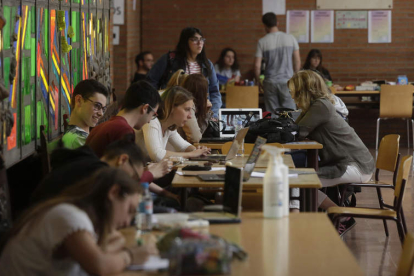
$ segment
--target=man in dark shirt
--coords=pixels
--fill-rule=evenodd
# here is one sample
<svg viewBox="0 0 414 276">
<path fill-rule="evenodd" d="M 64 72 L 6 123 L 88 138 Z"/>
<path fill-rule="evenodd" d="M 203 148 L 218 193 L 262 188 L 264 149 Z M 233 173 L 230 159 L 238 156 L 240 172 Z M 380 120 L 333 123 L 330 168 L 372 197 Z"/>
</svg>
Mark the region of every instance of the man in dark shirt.
<svg viewBox="0 0 414 276">
<path fill-rule="evenodd" d="M 152 53 L 148 51 L 143 51 L 145 52 L 142 52 L 136 56 L 135 61 L 137 67 L 137 71 L 136 71 L 132 81 L 131 80 L 131 84 L 132 84 L 140 80 L 145 80 L 147 73 L 151 70 L 153 63 L 154 65 L 154 61 Z"/>
</svg>

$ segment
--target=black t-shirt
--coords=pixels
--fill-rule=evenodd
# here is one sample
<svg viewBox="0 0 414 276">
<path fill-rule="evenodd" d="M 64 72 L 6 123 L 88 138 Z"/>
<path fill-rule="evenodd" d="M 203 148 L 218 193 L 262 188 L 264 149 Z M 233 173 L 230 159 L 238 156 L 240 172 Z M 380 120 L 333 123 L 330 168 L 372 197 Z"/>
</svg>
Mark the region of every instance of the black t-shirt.
<svg viewBox="0 0 414 276">
<path fill-rule="evenodd" d="M 51 164 L 52 170 L 41 182 L 32 195 L 31 199 L 31 203 L 37 203 L 55 196 L 61 193 L 65 189 L 83 179 L 92 175 L 98 169 L 108 166 L 109 165 L 99 159 L 87 145 L 74 150 L 65 148 L 54 150 L 51 155 Z"/>
<path fill-rule="evenodd" d="M 132 84 L 136 82 L 141 80 L 145 80 L 146 78 L 146 74 L 143 74 L 135 73 L 133 80 L 131 81 L 131 85 Z"/>
</svg>

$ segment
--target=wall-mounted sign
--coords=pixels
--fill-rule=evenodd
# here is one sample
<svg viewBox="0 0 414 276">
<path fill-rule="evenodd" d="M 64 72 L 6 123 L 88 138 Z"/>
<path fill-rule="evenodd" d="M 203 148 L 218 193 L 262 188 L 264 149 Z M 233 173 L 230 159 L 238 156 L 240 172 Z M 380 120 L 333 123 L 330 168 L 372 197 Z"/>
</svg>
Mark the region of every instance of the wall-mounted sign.
<svg viewBox="0 0 414 276">
<path fill-rule="evenodd" d="M 125 11 L 124 13 L 125 5 L 124 0 L 114 0 L 114 7 L 113 24 L 116 25 L 123 25 L 124 23 L 124 19 Z"/>
<path fill-rule="evenodd" d="M 305 10 L 290 10 L 287 12 L 286 23 L 286 33 L 293 35 L 296 39 L 298 43 L 308 43 L 309 41 L 309 11 Z"/>
<path fill-rule="evenodd" d="M 367 15 L 367 11 L 336 11 L 336 29 L 366 29 L 368 25 Z"/>
<path fill-rule="evenodd" d="M 120 27 L 118 26 L 113 26 L 113 45 L 119 45 L 120 41 Z"/>
<path fill-rule="evenodd" d="M 338 10 L 365 10 L 388 9 L 393 9 L 393 0 L 345 0 L 347 1 L 341 0 L 316 0 L 317 9 Z"/>
</svg>

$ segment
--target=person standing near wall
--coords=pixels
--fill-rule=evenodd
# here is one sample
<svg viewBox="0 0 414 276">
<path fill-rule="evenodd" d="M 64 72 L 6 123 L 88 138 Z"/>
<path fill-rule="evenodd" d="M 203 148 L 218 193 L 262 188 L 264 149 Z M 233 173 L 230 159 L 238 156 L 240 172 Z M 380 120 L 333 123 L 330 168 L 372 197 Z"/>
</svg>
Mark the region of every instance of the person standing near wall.
<svg viewBox="0 0 414 276">
<path fill-rule="evenodd" d="M 144 51 L 137 55 L 135 59 L 135 64 L 136 62 L 137 69 L 131 82 L 131 84 L 141 80 L 145 80 L 147 74 L 151 69 L 154 62 L 153 54 L 149 51 Z"/>
<path fill-rule="evenodd" d="M 256 80 L 259 80 L 262 61 L 265 60 L 265 78 L 262 85 L 260 85 L 264 92 L 265 109 L 273 114 L 277 108 L 290 108 L 295 109 L 295 104 L 289 92 L 287 85 L 287 81 L 292 77 L 295 72 L 299 71 L 301 65 L 298 42 L 293 36 L 280 31 L 277 26 L 277 16 L 270 12 L 263 15 L 262 20 L 267 34 L 258 41 L 254 64 L 254 69 Z"/>
</svg>

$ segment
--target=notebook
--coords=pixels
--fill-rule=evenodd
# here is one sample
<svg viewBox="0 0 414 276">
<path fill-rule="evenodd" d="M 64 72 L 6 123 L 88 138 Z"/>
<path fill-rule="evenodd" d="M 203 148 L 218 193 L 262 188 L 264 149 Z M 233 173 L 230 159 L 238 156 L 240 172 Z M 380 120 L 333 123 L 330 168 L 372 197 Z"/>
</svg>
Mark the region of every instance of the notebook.
<svg viewBox="0 0 414 276">
<path fill-rule="evenodd" d="M 227 223 L 237 223 L 241 222 L 240 216 L 241 210 L 242 186 L 242 170 L 235 167 L 227 166 L 226 168 L 224 189 L 223 194 L 223 204 L 224 205 L 220 206 L 222 210 L 218 212 L 196 212 L 190 214 L 190 218 L 195 219 L 203 219 L 208 220 L 210 224 Z"/>
<path fill-rule="evenodd" d="M 264 138 L 259 136 L 256 140 L 253 149 L 250 154 L 246 163 L 243 170 L 243 181 L 248 181 L 255 166 L 258 158 L 260 155 L 261 150 L 261 146 L 266 143 L 267 140 Z M 225 179 L 225 175 L 223 174 L 199 174 L 198 177 L 199 178 L 204 181 L 224 181 Z"/>
<path fill-rule="evenodd" d="M 195 161 L 225 161 L 233 159 L 236 155 L 238 150 L 244 139 L 248 131 L 248 128 L 242 128 L 235 137 L 232 144 L 230 149 L 227 155 L 222 155 L 218 154 L 205 156 L 202 157 L 190 158 L 190 160 Z"/>
</svg>

